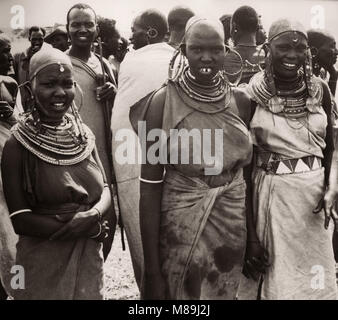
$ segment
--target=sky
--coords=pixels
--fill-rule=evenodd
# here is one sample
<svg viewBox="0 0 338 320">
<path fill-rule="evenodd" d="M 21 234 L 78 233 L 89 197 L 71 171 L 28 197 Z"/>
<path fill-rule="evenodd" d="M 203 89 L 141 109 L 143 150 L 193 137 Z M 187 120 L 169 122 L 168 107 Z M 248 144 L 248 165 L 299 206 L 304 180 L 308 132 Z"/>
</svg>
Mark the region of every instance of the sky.
<svg viewBox="0 0 338 320">
<path fill-rule="evenodd" d="M 329 30 L 338 40 L 338 21 L 337 17 L 338 9 L 338 0 L 236 0 L 60 0 L 56 1 L 44 0 L 0 0 L 0 28 L 9 28 L 18 23 L 18 11 L 14 12 L 18 5 L 24 13 L 20 17 L 20 23 L 24 20 L 24 26 L 40 25 L 43 26 L 52 26 L 56 23 L 66 24 L 66 12 L 72 5 L 81 1 L 88 4 L 93 7 L 97 14 L 107 18 L 114 18 L 117 22 L 117 27 L 123 36 L 129 37 L 130 33 L 130 28 L 134 17 L 143 10 L 150 8 L 157 8 L 165 14 L 167 14 L 171 8 L 177 5 L 183 5 L 188 6 L 194 10 L 197 14 L 217 18 L 226 13 L 233 13 L 235 9 L 242 5 L 249 5 L 255 8 L 258 13 L 262 15 L 262 21 L 263 25 L 267 30 L 273 21 L 281 17 L 295 18 L 301 22 L 307 29 L 316 26 L 323 27 Z"/>
</svg>

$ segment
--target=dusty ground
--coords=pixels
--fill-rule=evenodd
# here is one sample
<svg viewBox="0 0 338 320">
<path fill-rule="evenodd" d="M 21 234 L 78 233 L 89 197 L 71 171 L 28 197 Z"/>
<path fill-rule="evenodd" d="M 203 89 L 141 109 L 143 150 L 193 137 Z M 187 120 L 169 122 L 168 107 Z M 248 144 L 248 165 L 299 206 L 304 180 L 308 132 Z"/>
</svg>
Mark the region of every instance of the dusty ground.
<svg viewBox="0 0 338 320">
<path fill-rule="evenodd" d="M 128 245 L 126 240 L 126 251 L 122 251 L 121 236 L 121 232 L 119 227 L 117 227 L 111 251 L 106 261 L 104 266 L 105 278 L 105 299 L 122 300 L 132 300 L 139 299 L 139 293 L 137 285 L 134 276 L 130 255 Z"/>
</svg>

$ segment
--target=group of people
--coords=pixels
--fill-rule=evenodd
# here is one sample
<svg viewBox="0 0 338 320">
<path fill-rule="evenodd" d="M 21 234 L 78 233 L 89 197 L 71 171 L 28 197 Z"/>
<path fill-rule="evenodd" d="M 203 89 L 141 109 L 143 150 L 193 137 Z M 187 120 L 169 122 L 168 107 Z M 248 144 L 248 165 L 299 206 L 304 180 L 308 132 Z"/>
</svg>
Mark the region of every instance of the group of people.
<svg viewBox="0 0 338 320">
<path fill-rule="evenodd" d="M 1 158 L 0 219 L 0 274 L 3 298 L 9 295 L 16 299 L 104 299 L 103 264 L 110 251 L 118 218 L 126 233 L 136 281 L 143 299 L 337 299 L 333 232 L 337 218 L 335 204 L 338 193 L 338 156 L 335 126 L 337 115 L 335 96 L 337 73 L 335 65 L 338 52 L 334 37 L 325 30 L 306 30 L 299 22 L 286 19 L 275 20 L 266 35 L 257 12 L 252 7 L 242 6 L 231 15 L 224 15 L 218 20 L 196 16 L 192 9 L 181 6 L 173 8 L 166 17 L 156 9 L 149 9 L 136 16 L 131 27 L 131 50 L 117 50 L 120 37 L 110 19 L 99 20 L 93 8 L 81 2 L 68 9 L 66 31 L 54 30 L 50 39 L 67 34 L 67 45 L 57 47 L 61 41 L 54 40 L 47 44 L 45 30 L 39 27 L 32 27 L 29 32 L 30 48 L 12 58 L 9 37 L 0 33 L 0 152 Z M 128 131 L 139 143 L 131 146 L 142 161 L 123 163 L 117 155 L 125 143 L 121 133 Z M 24 287 L 11 287 L 12 265 L 21 265 L 24 270 Z M 314 281 L 314 267 L 321 267 L 324 285 Z"/>
</svg>

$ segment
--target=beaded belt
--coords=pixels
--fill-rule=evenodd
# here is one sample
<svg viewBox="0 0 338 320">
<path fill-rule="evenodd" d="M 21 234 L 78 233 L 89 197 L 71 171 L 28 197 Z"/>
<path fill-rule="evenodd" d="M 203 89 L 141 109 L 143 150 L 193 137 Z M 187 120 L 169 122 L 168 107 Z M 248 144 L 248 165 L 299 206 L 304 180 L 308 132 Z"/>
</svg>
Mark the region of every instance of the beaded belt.
<svg viewBox="0 0 338 320">
<path fill-rule="evenodd" d="M 273 153 L 266 153 L 262 154 L 257 154 L 257 167 L 259 167 L 268 172 L 266 173 L 279 175 L 297 173 L 305 172 L 315 170 L 321 168 L 322 166 L 321 158 L 314 156 L 308 156 L 300 158 L 293 159 L 279 160 L 274 160 Z"/>
</svg>

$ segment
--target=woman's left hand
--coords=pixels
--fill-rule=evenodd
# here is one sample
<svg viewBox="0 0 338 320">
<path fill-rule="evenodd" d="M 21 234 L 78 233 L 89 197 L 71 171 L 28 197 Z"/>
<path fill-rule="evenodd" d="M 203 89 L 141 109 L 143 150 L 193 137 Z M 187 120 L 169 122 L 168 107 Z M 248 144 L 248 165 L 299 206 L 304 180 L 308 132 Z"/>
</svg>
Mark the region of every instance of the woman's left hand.
<svg viewBox="0 0 338 320">
<path fill-rule="evenodd" d="M 335 224 L 335 228 L 337 232 L 338 230 L 338 215 L 335 209 L 336 201 L 338 196 L 338 192 L 337 188 L 332 187 L 328 187 L 323 198 L 320 200 L 317 206 L 313 211 L 313 213 L 317 214 L 318 213 L 323 209 L 324 209 L 325 218 L 324 225 L 324 229 L 328 229 L 329 224 L 331 216 L 332 217 Z"/>
<path fill-rule="evenodd" d="M 243 273 L 247 278 L 251 278 L 256 281 L 258 281 L 261 274 L 264 274 L 267 268 L 270 266 L 269 261 L 269 256 L 267 251 L 263 248 L 258 240 L 256 241 L 247 241 L 247 246 L 245 256 L 245 260 L 243 269 Z"/>
<path fill-rule="evenodd" d="M 88 230 L 92 228 L 96 224 L 98 220 L 97 211 L 92 209 L 90 210 L 76 213 L 72 219 L 70 220 L 62 227 L 50 237 L 50 240 L 67 240 L 81 238 L 81 237 L 88 238 Z"/>
</svg>

